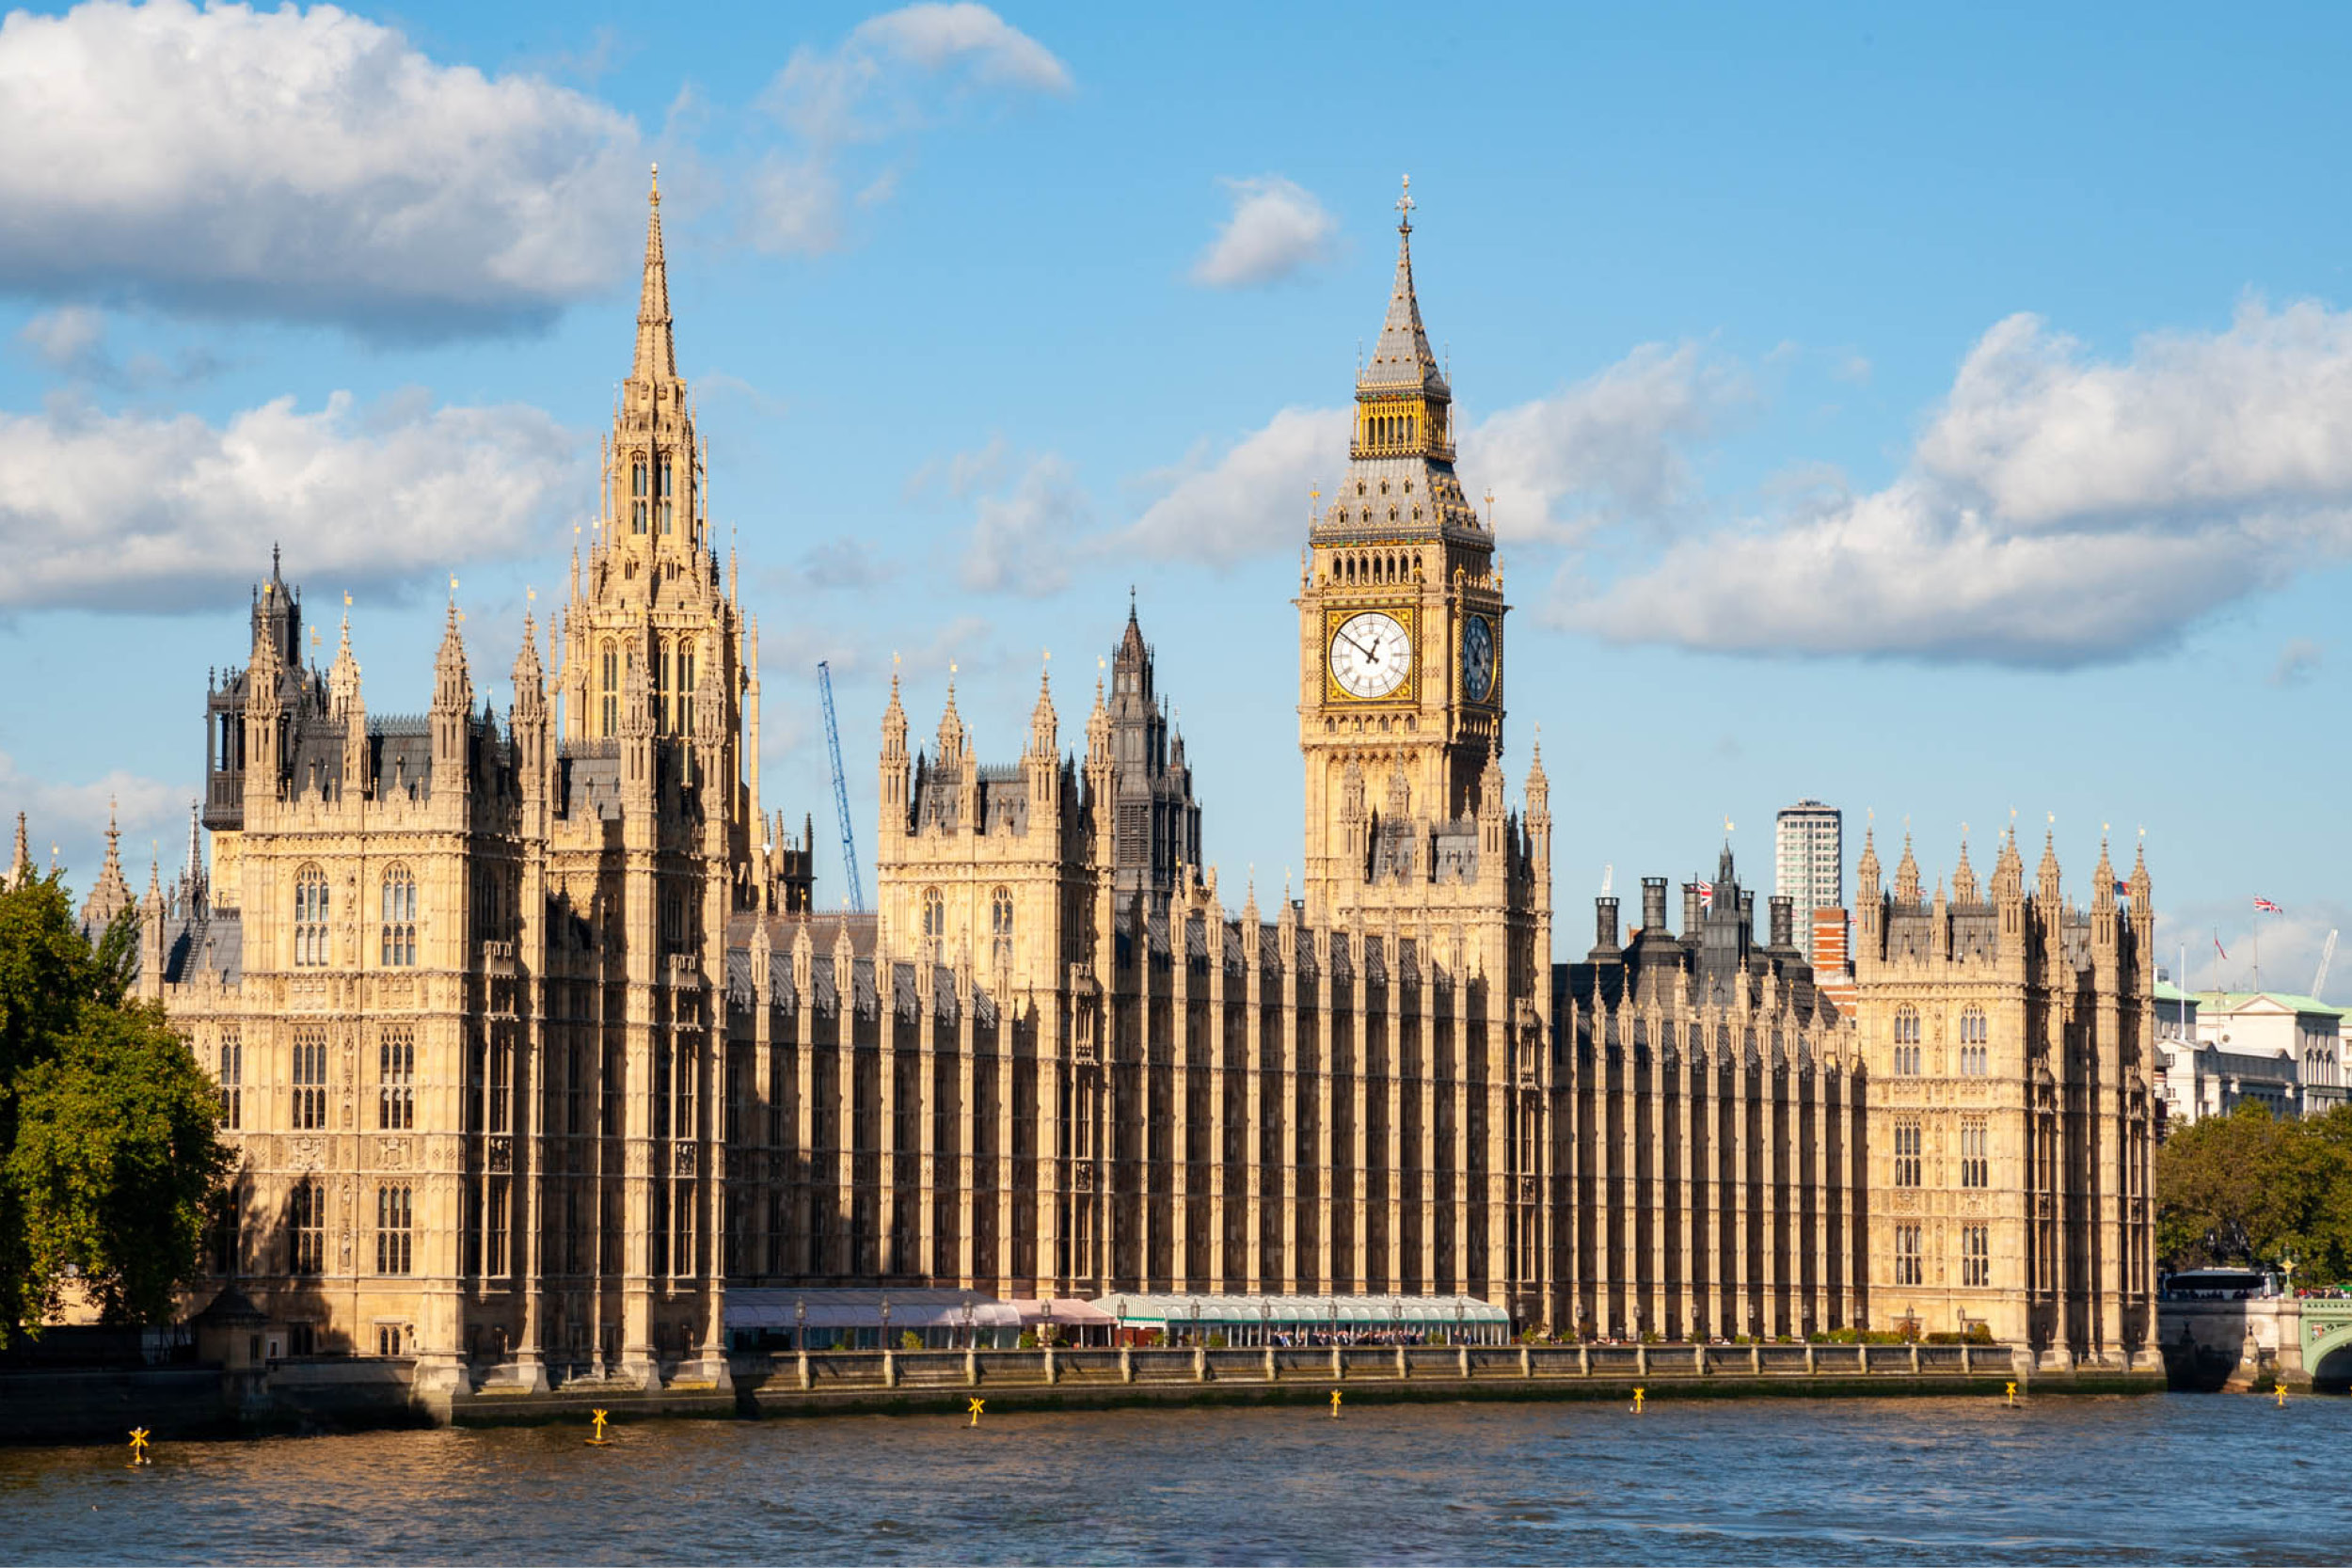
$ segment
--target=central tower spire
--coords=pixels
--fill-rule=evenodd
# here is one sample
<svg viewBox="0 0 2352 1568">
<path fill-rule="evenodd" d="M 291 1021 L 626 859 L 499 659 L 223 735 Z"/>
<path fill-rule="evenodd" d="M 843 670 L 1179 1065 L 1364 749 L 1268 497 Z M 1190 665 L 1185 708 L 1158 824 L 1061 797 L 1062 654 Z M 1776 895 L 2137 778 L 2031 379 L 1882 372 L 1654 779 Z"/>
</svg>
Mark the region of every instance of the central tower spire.
<svg viewBox="0 0 2352 1568">
<path fill-rule="evenodd" d="M 666 275 L 666 261 L 660 217 L 660 198 L 657 165 L 652 167 L 648 223 L 634 359 L 631 380 L 641 383 L 674 382 L 676 378 L 675 341 Z"/>
</svg>

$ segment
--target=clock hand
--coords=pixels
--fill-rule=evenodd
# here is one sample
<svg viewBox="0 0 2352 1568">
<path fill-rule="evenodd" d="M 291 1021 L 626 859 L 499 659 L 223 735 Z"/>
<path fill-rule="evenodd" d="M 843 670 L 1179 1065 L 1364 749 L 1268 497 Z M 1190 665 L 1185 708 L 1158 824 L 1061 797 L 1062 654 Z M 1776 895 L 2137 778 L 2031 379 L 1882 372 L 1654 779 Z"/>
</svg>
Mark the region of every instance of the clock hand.
<svg viewBox="0 0 2352 1568">
<path fill-rule="evenodd" d="M 1375 659 L 1379 657 L 1375 650 L 1357 641 L 1343 630 L 1337 633 L 1340 639 L 1347 642 L 1367 659 Z"/>
</svg>

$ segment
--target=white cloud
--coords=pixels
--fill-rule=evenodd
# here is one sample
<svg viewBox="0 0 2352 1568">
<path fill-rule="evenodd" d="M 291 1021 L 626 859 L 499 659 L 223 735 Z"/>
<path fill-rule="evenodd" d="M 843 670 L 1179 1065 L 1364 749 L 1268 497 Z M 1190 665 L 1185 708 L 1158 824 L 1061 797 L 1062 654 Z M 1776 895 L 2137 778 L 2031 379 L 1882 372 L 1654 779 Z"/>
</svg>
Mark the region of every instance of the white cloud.
<svg viewBox="0 0 2352 1568">
<path fill-rule="evenodd" d="M 1462 437 L 1459 470 L 1470 494 L 1493 489 L 1498 531 L 1505 540 L 1551 541 L 1579 538 L 1603 521 L 1662 518 L 1686 505 L 1697 486 L 1687 451 L 1749 401 L 1743 380 L 1687 343 L 1675 349 L 1647 344 L 1601 372 L 1552 396 L 1506 408 L 1471 427 Z M 1290 408 L 1217 456 L 1197 455 L 1162 477 L 1168 488 L 1121 534 L 1121 543 L 1155 556 L 1226 563 L 1252 555 L 1296 549 L 1305 536 L 1312 489 L 1328 489 L 1345 470 L 1352 421 L 1344 409 Z"/>
<path fill-rule="evenodd" d="M 0 610 L 75 606 L 103 610 L 155 610 L 212 604 L 247 583 L 272 542 L 282 540 L 298 550 L 306 578 L 336 585 L 366 586 L 469 560 L 515 555 L 543 543 L 533 535 L 564 497 L 586 498 L 592 485 L 575 437 L 540 410 L 520 405 L 428 408 L 419 393 L 363 409 L 341 392 L 316 412 L 301 412 L 288 397 L 239 413 L 219 428 L 191 415 L 107 414 L 59 402 L 40 415 L 0 415 L 0 544 L 11 564 L 0 582 Z"/>
<path fill-rule="evenodd" d="M 135 892 L 144 891 L 148 863 L 159 854 L 167 872 L 184 863 L 191 784 L 166 783 L 118 769 L 85 784 L 63 783 L 27 775 L 10 754 L 0 751 L 0 835 L 12 845 L 18 812 L 25 815 L 29 851 L 37 869 L 46 871 L 54 845 L 78 901 L 94 881 L 102 863 L 104 831 L 111 817 L 122 832 L 121 860 Z"/>
<path fill-rule="evenodd" d="M 74 386 L 93 386 L 137 391 L 159 386 L 182 386 L 213 376 L 223 367 L 220 358 L 205 348 L 183 349 L 172 360 L 151 352 L 135 353 L 126 360 L 117 360 L 108 344 L 108 325 L 104 312 L 89 306 L 67 305 L 34 316 L 19 330 L 18 341 L 44 368 Z"/>
<path fill-rule="evenodd" d="M 105 329 L 103 312 L 87 306 L 67 306 L 37 315 L 28 321 L 20 331 L 19 338 L 48 369 L 64 373 L 79 373 L 102 353 Z"/>
<path fill-rule="evenodd" d="M 137 298 L 177 309 L 330 321 L 372 334 L 432 333 L 530 324 L 625 273 L 646 166 L 635 123 L 605 103 L 541 79 L 436 64 L 396 31 L 326 5 L 262 11 L 232 4 L 199 10 L 183 0 L 90 0 L 57 17 L 12 11 L 0 27 L 0 286 L 52 298 Z"/>
<path fill-rule="evenodd" d="M 1579 584 L 1555 613 L 1616 641 L 1670 642 L 1722 651 L 1888 656 L 2062 668 L 2125 657 L 2169 643 L 2203 614 L 2315 563 L 2352 554 L 2352 317 L 2306 303 L 2277 312 L 2249 302 L 2223 332 L 2151 334 L 2122 362 L 2091 361 L 2079 344 L 2023 314 L 1995 325 L 1969 354 L 1903 474 L 1883 490 L 1832 495 L 1793 515 L 1683 541 L 1613 585 Z"/>
<path fill-rule="evenodd" d="M 1313 195 L 1284 177 L 1270 175 L 1221 181 L 1233 194 L 1233 208 L 1223 228 L 1196 261 L 1191 277 L 1196 283 L 1217 288 L 1250 287 L 1279 280 L 1328 257 L 1338 230 L 1336 220 Z"/>
<path fill-rule="evenodd" d="M 1461 439 L 1461 471 L 1494 495 L 1496 530 L 1502 538 L 1576 540 L 1599 524 L 1632 519 L 1654 524 L 1688 505 L 1698 488 L 1688 453 L 1747 404 L 1752 396 L 1743 378 L 1688 342 L 1673 347 L 1646 343 L 1600 372 L 1550 396 L 1502 410 L 1471 427 Z"/>
<path fill-rule="evenodd" d="M 961 564 L 962 585 L 977 591 L 1001 591 L 1037 597 L 1057 592 L 1069 582 L 1069 563 L 1090 513 L 1067 461 L 1050 453 L 1034 461 L 1007 494 L 980 498 L 970 544 Z"/>
<path fill-rule="evenodd" d="M 1171 487 L 1122 533 L 1123 542 L 1153 556 L 1221 564 L 1259 554 L 1296 549 L 1305 537 L 1311 505 L 1310 493 L 1320 480 L 1327 487 L 1344 468 L 1352 421 L 1345 410 L 1287 408 L 1212 463 L 1194 462 L 1175 471 Z"/>
<path fill-rule="evenodd" d="M 750 182 L 746 233 L 753 245 L 772 254 L 819 254 L 847 244 L 842 169 L 853 148 L 902 143 L 986 95 L 1068 94 L 1074 85 L 1063 62 L 984 5 L 924 3 L 867 18 L 833 51 L 799 47 L 765 90 L 764 104 L 799 144 L 767 155 Z M 855 204 L 862 209 L 885 203 L 897 186 L 896 167 L 859 177 Z"/>
</svg>

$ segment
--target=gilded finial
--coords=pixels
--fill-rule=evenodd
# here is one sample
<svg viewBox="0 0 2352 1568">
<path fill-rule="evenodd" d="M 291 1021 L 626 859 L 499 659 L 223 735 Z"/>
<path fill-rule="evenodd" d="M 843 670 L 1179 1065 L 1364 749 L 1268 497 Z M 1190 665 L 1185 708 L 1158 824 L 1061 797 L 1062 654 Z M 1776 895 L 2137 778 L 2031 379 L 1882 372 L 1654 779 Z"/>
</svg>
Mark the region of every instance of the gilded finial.
<svg viewBox="0 0 2352 1568">
<path fill-rule="evenodd" d="M 1402 177 L 1402 192 L 1395 207 L 1400 213 L 1400 231 L 1410 231 L 1409 214 L 1416 205 L 1410 194 L 1410 180 L 1408 172 Z"/>
</svg>

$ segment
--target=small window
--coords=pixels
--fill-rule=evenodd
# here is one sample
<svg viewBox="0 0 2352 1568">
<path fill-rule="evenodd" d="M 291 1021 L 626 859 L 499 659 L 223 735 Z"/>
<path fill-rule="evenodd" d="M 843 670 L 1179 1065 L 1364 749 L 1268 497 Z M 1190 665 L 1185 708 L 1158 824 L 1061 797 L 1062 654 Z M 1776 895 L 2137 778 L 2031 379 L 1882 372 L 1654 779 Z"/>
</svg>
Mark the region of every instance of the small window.
<svg viewBox="0 0 2352 1568">
<path fill-rule="evenodd" d="M 324 1187 L 315 1180 L 302 1179 L 294 1183 L 289 1207 L 291 1255 L 289 1272 L 294 1275 L 314 1276 L 324 1273 L 326 1226 Z"/>
<path fill-rule="evenodd" d="M 414 1082 L 415 1050 L 412 1031 L 405 1027 L 385 1029 L 379 1046 L 379 1128 L 386 1130 L 409 1130 L 414 1126 Z"/>
<path fill-rule="evenodd" d="M 1916 1010 L 1906 1005 L 1898 1008 L 1894 1022 L 1894 1072 L 1896 1076 L 1908 1077 L 1919 1076 L 1922 1069 L 1920 1020 Z"/>
<path fill-rule="evenodd" d="M 1969 1117 L 1963 1119 L 1960 1132 L 1961 1185 L 1964 1188 L 1985 1189 L 1989 1187 L 1989 1130 L 1984 1117 Z"/>
<path fill-rule="evenodd" d="M 1894 1184 L 1899 1188 L 1915 1188 L 1921 1185 L 1922 1170 L 1922 1128 L 1916 1120 L 1898 1121 L 1895 1126 L 1895 1155 Z"/>
<path fill-rule="evenodd" d="M 1923 1259 L 1920 1244 L 1921 1230 L 1917 1225 L 1896 1227 L 1896 1281 L 1898 1285 L 1916 1286 L 1925 1284 Z"/>
<path fill-rule="evenodd" d="M 1963 1077 L 1983 1077 L 1989 1074 L 1989 1022 L 1982 1009 L 1971 1006 L 1964 1011 L 1961 1020 L 1960 1071 Z"/>
<path fill-rule="evenodd" d="M 507 1275 L 510 1177 L 501 1175 L 488 1178 L 486 1183 L 485 1228 L 487 1246 L 486 1273 L 493 1277 Z"/>
<path fill-rule="evenodd" d="M 324 1029 L 299 1027 L 294 1034 L 291 1085 L 290 1126 L 296 1131 L 321 1131 L 326 1127 L 326 1043 Z"/>
<path fill-rule="evenodd" d="M 1963 1285 L 1969 1288 L 1990 1288 L 1989 1226 L 1963 1227 Z"/>
<path fill-rule="evenodd" d="M 999 963 L 1010 962 L 1014 923 L 1014 907 L 1012 895 L 1009 888 L 997 887 L 992 896 L 992 933 L 994 957 Z"/>
<path fill-rule="evenodd" d="M 619 726 L 619 707 L 621 685 L 619 652 L 614 644 L 608 642 L 603 646 L 601 660 L 601 734 L 606 736 L 616 736 Z"/>
<path fill-rule="evenodd" d="M 242 1048 L 240 1036 L 233 1030 L 224 1030 L 219 1040 L 217 1080 L 224 1128 L 230 1130 L 240 1130 L 242 1114 Z"/>
<path fill-rule="evenodd" d="M 933 887 L 925 889 L 922 897 L 922 931 L 925 938 L 935 940 L 944 938 L 945 932 L 944 900 L 940 889 Z"/>
<path fill-rule="evenodd" d="M 694 1272 L 694 1207 L 695 1190 L 692 1184 L 681 1182 L 674 1189 L 673 1198 L 675 1218 L 672 1229 L 674 1251 L 672 1275 L 677 1278 L 691 1278 Z"/>
<path fill-rule="evenodd" d="M 416 962 L 416 917 L 417 896 L 414 876 L 404 866 L 394 865 L 385 873 L 381 886 L 381 918 L 380 962 L 386 967 L 412 967 Z"/>
<path fill-rule="evenodd" d="M 376 1274 L 389 1275 L 407 1275 L 412 1270 L 411 1189 L 406 1185 L 385 1185 L 378 1187 L 376 1227 Z"/>
<path fill-rule="evenodd" d="M 673 459 L 665 455 L 660 460 L 659 474 L 660 531 L 666 536 L 674 531 L 673 475 Z"/>
<path fill-rule="evenodd" d="M 322 966 L 329 961 L 330 949 L 328 926 L 329 892 L 325 871 L 315 864 L 308 864 L 297 871 L 294 895 L 294 963 L 302 967 Z"/>
</svg>

